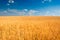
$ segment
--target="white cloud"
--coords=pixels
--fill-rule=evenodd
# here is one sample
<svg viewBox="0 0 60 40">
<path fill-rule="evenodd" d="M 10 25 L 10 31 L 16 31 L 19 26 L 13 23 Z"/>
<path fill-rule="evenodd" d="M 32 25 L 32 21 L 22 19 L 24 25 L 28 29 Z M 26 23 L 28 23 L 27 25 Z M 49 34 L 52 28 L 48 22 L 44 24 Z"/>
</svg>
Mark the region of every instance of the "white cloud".
<svg viewBox="0 0 60 40">
<path fill-rule="evenodd" d="M 24 9 L 24 11 L 28 11 L 28 9 Z"/>
<path fill-rule="evenodd" d="M 9 0 L 8 2 L 10 3 L 14 3 L 14 0 Z"/>
<path fill-rule="evenodd" d="M 32 10 L 25 9 L 21 10 L 12 9 L 8 9 L 6 10 L 0 11 L 0 16 L 4 15 L 5 17 L 5 15 L 10 16 L 8 15 L 13 16 L 11 15 L 16 16 L 60 16 L 60 10 L 53 10 L 55 9 L 50 10 L 46 10 L 40 11 L 41 10 L 37 11 L 39 10 L 34 10 L 30 9 Z"/>
<path fill-rule="evenodd" d="M 30 15 L 31 15 L 36 12 L 35 10 L 31 10 L 27 13 Z"/>
<path fill-rule="evenodd" d="M 16 1 L 12 0 L 8 0 L 7 6 L 8 6 L 14 3 Z"/>
<path fill-rule="evenodd" d="M 45 16 L 54 16 L 56 14 L 54 12 L 50 11 L 46 11 Z"/>
<path fill-rule="evenodd" d="M 11 4 L 7 3 L 8 6 Z"/>
<path fill-rule="evenodd" d="M 52 0 L 49 0 L 50 3 Z"/>
<path fill-rule="evenodd" d="M 52 2 L 52 0 L 43 0 L 42 3 L 48 2 Z"/>
<path fill-rule="evenodd" d="M 29 10 L 28 13 L 31 17 L 32 16 L 36 15 L 39 11 L 35 10 Z"/>
<path fill-rule="evenodd" d="M 0 11 L 1 14 L 0 15 L 15 15 L 26 16 L 31 16 L 35 15 L 35 13 L 39 12 L 35 10 L 31 10 L 25 9 L 21 10 L 9 9 L 8 10 Z"/>
<path fill-rule="evenodd" d="M 45 3 L 43 0 L 42 3 Z"/>
<path fill-rule="evenodd" d="M 49 10 L 51 11 L 46 11 L 45 14 L 45 16 L 60 16 L 60 10 Z"/>
</svg>

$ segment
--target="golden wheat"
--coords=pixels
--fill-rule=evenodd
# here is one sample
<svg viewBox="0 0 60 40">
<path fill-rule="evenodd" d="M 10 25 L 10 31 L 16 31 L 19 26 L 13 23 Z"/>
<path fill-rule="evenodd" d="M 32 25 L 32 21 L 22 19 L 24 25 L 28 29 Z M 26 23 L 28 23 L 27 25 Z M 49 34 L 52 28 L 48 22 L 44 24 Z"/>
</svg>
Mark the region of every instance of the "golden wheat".
<svg viewBox="0 0 60 40">
<path fill-rule="evenodd" d="M 3 17 L 0 17 L 0 40 L 60 40 L 60 17 L 7 17 L 9 16 L 5 17 L 1 16 Z"/>
</svg>

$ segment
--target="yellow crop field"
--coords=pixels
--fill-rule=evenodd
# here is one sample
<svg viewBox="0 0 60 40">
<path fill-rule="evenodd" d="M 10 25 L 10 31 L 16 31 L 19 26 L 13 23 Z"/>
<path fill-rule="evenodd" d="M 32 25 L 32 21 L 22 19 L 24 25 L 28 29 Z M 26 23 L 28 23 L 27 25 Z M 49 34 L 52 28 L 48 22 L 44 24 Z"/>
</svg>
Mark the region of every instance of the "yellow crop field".
<svg viewBox="0 0 60 40">
<path fill-rule="evenodd" d="M 0 16 L 0 40 L 60 40 L 60 17 L 54 16 L 56 17 L 52 16 L 48 16 L 50 17 L 46 16 Z"/>
</svg>

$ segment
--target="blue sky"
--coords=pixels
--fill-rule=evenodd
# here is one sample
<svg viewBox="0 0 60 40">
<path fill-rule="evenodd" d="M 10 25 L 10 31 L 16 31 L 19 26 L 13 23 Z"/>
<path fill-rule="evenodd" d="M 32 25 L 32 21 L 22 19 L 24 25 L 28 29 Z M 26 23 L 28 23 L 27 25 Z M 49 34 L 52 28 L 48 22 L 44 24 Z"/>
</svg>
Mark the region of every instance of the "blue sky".
<svg viewBox="0 0 60 40">
<path fill-rule="evenodd" d="M 0 0 L 0 16 L 60 16 L 60 0 Z"/>
</svg>

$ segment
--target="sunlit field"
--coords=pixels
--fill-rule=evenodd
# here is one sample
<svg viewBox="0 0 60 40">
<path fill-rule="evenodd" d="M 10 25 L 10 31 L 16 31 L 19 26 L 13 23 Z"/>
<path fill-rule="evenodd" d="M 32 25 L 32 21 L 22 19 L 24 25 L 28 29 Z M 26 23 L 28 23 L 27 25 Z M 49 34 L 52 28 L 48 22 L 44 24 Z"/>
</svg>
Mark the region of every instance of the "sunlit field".
<svg viewBox="0 0 60 40">
<path fill-rule="evenodd" d="M 13 16 L 15 17 L 11 16 L 0 16 L 0 40 L 60 40 L 60 17 L 55 17 L 51 16 L 51 17 L 46 16 L 42 17 L 44 16 Z"/>
</svg>

